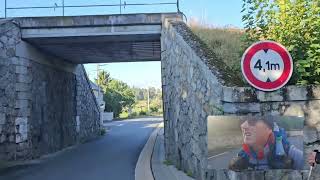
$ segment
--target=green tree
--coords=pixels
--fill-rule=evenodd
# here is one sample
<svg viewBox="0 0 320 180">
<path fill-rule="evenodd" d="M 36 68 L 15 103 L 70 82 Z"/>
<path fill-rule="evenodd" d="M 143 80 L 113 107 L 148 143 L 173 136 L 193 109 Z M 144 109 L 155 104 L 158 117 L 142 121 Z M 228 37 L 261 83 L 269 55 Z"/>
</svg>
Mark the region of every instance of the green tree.
<svg viewBox="0 0 320 180">
<path fill-rule="evenodd" d="M 144 100 L 147 98 L 146 93 L 146 91 L 144 89 L 140 88 L 133 88 L 135 95 L 135 97 L 137 101 Z"/>
<path fill-rule="evenodd" d="M 110 73 L 104 70 L 102 72 L 101 70 L 98 74 L 98 78 L 96 79 L 95 80 L 96 84 L 103 88 L 104 90 L 107 86 L 109 81 L 111 80 Z"/>
<path fill-rule="evenodd" d="M 124 108 L 128 108 L 132 106 L 134 104 L 135 100 L 135 96 L 133 90 L 125 83 L 119 80 L 114 79 L 110 79 L 108 83 L 104 91 L 105 91 L 104 100 L 106 102 L 106 106 L 105 110 L 114 112 L 115 117 L 119 117 L 119 115 Z"/>
<path fill-rule="evenodd" d="M 288 49 L 293 59 L 295 67 L 293 77 L 290 82 L 293 84 L 320 84 L 320 5 L 320 0 L 243 0 L 243 7 L 242 11 L 244 14 L 242 18 L 245 25 L 246 33 L 245 41 L 247 46 L 255 41 L 262 40 L 273 40 L 282 44 Z"/>
<path fill-rule="evenodd" d="M 136 97 L 136 101 L 134 105 L 133 106 L 133 113 L 135 113 L 140 115 L 144 115 L 147 113 L 150 113 L 154 115 L 160 115 L 162 112 L 162 90 L 154 87 L 150 87 L 149 90 L 149 103 L 150 111 L 148 112 L 148 103 L 147 99 L 148 95 L 148 89 L 142 88 L 134 88 L 134 90 Z"/>
</svg>

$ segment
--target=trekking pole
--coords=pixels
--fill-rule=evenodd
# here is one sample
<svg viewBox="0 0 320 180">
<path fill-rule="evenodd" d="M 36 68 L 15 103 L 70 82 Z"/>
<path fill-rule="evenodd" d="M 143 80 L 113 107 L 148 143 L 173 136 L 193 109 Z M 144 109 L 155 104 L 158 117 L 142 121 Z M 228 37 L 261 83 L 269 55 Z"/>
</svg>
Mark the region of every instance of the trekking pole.
<svg viewBox="0 0 320 180">
<path fill-rule="evenodd" d="M 312 174 L 313 166 L 310 166 L 309 172 L 307 180 L 310 180 L 311 174 Z"/>
</svg>

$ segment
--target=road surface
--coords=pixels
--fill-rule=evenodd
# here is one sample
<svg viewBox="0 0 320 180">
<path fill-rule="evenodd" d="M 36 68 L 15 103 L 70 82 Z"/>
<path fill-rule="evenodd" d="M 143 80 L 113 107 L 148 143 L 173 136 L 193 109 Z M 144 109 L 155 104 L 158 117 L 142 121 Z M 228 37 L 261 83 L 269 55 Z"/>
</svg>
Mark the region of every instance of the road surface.
<svg viewBox="0 0 320 180">
<path fill-rule="evenodd" d="M 134 180 L 134 174 L 135 166 L 141 151 L 157 123 L 161 122 L 161 119 L 157 118 L 147 118 L 145 119 L 139 119 L 120 121 L 115 121 L 108 124 L 109 131 L 106 135 L 98 139 L 69 149 L 45 159 L 35 164 L 14 168 L 0 174 L 0 180 L 72 180 Z"/>
</svg>

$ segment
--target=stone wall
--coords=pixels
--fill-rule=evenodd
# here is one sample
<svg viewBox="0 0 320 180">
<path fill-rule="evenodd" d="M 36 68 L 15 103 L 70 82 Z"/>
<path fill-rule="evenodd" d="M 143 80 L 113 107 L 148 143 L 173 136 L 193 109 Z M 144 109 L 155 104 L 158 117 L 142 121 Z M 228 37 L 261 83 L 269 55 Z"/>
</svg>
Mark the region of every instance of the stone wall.
<svg viewBox="0 0 320 180">
<path fill-rule="evenodd" d="M 76 142 L 75 120 L 75 101 L 76 93 L 75 88 L 76 80 L 74 74 L 65 72 L 61 70 L 42 65 L 29 60 L 30 66 L 28 68 L 28 72 L 25 76 L 33 80 L 29 81 L 25 81 L 26 85 L 30 87 L 31 91 L 27 90 L 24 94 L 26 96 L 24 99 L 29 102 L 28 111 L 22 112 L 21 116 L 30 115 L 30 118 L 25 119 L 26 123 L 29 125 L 28 130 L 29 131 L 27 140 L 30 144 L 31 153 L 30 154 L 31 158 L 37 157 L 43 154 L 54 152 L 64 148 L 73 144 Z M 24 143 L 22 138 L 20 143 Z M 20 154 L 22 158 L 25 154 Z M 26 61 L 20 59 L 18 61 Z"/>
<path fill-rule="evenodd" d="M 0 159 L 12 158 L 12 151 L 17 148 L 16 141 L 16 137 L 15 122 L 17 115 L 16 108 L 15 110 L 16 104 L 15 84 L 16 80 L 16 66 L 12 60 L 10 59 L 14 56 L 15 46 L 18 40 L 14 37 L 20 36 L 18 31 L 11 31 L 15 26 L 6 22 L 2 20 L 0 23 L 0 85 L 0 145 Z"/>
<path fill-rule="evenodd" d="M 162 44 L 162 75 L 164 106 L 165 136 L 165 142 L 166 158 L 171 161 L 180 169 L 186 172 L 190 171 L 198 179 L 284 179 L 288 178 L 301 179 L 306 179 L 306 171 L 277 171 L 237 173 L 232 171 L 216 171 L 207 169 L 207 117 L 210 115 L 223 115 L 266 114 L 285 115 L 304 116 L 306 120 L 306 125 L 304 130 L 306 153 L 310 152 L 311 149 L 318 147 L 319 136 L 320 108 L 320 86 L 314 86 L 301 87 L 295 86 L 287 86 L 277 91 L 271 92 L 263 92 L 247 87 L 238 87 L 239 77 L 234 77 L 223 63 L 216 60 L 215 55 L 208 51 L 206 47 L 190 30 L 183 22 L 173 22 L 165 21 L 163 25 L 161 44 Z M 317 178 L 320 174 L 316 168 L 314 175 Z"/>
<path fill-rule="evenodd" d="M 219 100 L 222 93 L 222 87 L 217 78 L 208 67 L 205 61 L 201 59 L 191 46 L 184 40 L 183 35 L 188 35 L 183 31 L 177 31 L 182 24 L 176 23 L 169 23 L 167 20 L 163 25 L 161 44 L 162 50 L 162 80 L 163 90 L 164 112 L 164 130 L 166 158 L 171 161 L 180 169 L 184 171 L 190 171 L 197 177 L 204 177 L 204 170 L 207 165 L 207 123 L 206 116 L 214 114 L 222 114 L 222 102 Z"/>
<path fill-rule="evenodd" d="M 19 26 L 12 20 L 7 21 L 1 20 L 0 23 L 0 133 L 0 160 L 6 160 L 29 159 L 38 157 L 41 155 L 57 151 L 63 148 L 84 140 L 97 136 L 99 132 L 99 111 L 82 65 L 76 65 L 64 62 L 59 59 L 50 56 L 43 53 L 28 43 L 21 40 L 21 36 Z M 84 109 L 84 105 L 89 106 Z"/>
<path fill-rule="evenodd" d="M 76 79 L 77 80 L 76 89 L 77 94 L 76 99 L 76 130 L 78 134 L 78 139 L 81 141 L 86 141 L 90 139 L 94 138 L 98 136 L 100 132 L 100 115 L 99 106 L 96 98 L 93 92 L 91 87 L 90 82 L 83 66 L 84 65 L 79 65 L 76 70 L 77 74 Z"/>
</svg>

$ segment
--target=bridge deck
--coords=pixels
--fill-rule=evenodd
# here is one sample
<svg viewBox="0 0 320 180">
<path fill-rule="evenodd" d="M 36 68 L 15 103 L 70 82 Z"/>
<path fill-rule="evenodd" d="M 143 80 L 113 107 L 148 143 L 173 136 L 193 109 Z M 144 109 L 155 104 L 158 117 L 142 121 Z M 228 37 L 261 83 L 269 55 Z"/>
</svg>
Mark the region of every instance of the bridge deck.
<svg viewBox="0 0 320 180">
<path fill-rule="evenodd" d="M 14 19 L 19 23 L 22 34 L 22 39 L 32 44 L 41 50 L 70 62 L 77 64 L 90 63 L 124 62 L 145 61 L 160 61 L 160 53 L 161 49 L 160 44 L 161 25 L 164 18 L 170 18 L 181 19 L 181 15 L 176 13 L 171 13 L 167 14 L 132 14 L 128 15 L 84 16 L 58 17 L 43 17 L 21 18 Z"/>
</svg>

